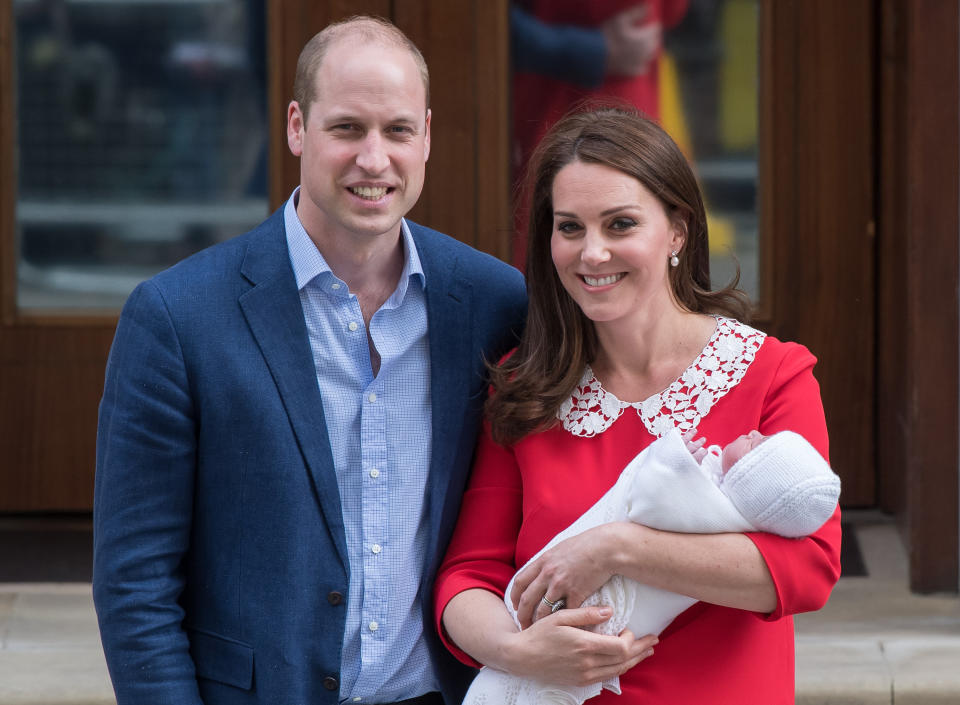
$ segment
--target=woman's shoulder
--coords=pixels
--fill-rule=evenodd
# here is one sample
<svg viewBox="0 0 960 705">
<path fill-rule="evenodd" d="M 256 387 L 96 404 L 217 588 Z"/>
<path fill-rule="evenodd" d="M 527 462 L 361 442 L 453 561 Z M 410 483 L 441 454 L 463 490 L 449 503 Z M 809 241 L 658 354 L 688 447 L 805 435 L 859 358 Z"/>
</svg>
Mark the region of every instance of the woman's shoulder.
<svg viewBox="0 0 960 705">
<path fill-rule="evenodd" d="M 801 369 L 812 368 L 818 360 L 806 346 L 798 342 L 781 340 L 774 336 L 765 334 L 763 343 L 757 353 L 756 360 L 759 369 L 769 369 L 780 372 L 794 372 Z"/>
</svg>

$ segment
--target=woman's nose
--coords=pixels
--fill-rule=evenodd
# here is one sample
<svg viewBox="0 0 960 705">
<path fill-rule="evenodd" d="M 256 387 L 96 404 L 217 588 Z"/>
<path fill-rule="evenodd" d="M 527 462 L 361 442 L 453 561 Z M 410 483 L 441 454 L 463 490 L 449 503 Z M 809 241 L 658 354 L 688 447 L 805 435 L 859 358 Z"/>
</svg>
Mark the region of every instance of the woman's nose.
<svg viewBox="0 0 960 705">
<path fill-rule="evenodd" d="M 603 263 L 610 259 L 610 254 L 605 240 L 601 235 L 588 228 L 583 240 L 583 248 L 581 254 L 581 259 L 584 263 L 593 265 Z"/>
</svg>

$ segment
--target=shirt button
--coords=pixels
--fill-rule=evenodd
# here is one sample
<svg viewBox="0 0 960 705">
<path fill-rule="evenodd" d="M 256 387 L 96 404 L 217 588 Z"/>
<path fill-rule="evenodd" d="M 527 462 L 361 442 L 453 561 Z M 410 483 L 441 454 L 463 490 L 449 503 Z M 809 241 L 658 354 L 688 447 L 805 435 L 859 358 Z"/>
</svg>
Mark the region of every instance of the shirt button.
<svg viewBox="0 0 960 705">
<path fill-rule="evenodd" d="M 375 479 L 379 477 L 380 475 L 380 471 L 376 468 L 372 468 L 369 473 L 370 477 Z"/>
<path fill-rule="evenodd" d="M 323 679 L 323 684 L 324 688 L 330 691 L 336 690 L 339 688 L 339 684 L 338 679 L 332 676 L 328 676 Z"/>
<path fill-rule="evenodd" d="M 338 282 L 334 282 L 331 286 L 332 289 L 335 290 L 339 290 L 341 286 Z"/>
<path fill-rule="evenodd" d="M 355 322 L 350 322 L 348 326 L 349 330 L 352 331 L 356 331 L 358 328 L 358 324 Z"/>
<path fill-rule="evenodd" d="M 377 631 L 379 627 L 378 623 L 375 621 L 371 621 L 368 626 L 370 631 Z"/>
<path fill-rule="evenodd" d="M 362 698 L 358 696 L 352 699 L 353 702 L 361 702 L 362 700 Z"/>
<path fill-rule="evenodd" d="M 330 591 L 327 596 L 328 602 L 332 605 L 340 605 L 343 601 L 343 594 L 338 591 Z"/>
<path fill-rule="evenodd" d="M 373 544 L 371 548 L 371 550 L 374 554 L 378 554 L 380 553 L 382 549 L 381 545 L 377 544 Z"/>
<path fill-rule="evenodd" d="M 376 393 L 371 392 L 368 396 L 368 399 L 371 403 L 376 401 L 377 397 Z"/>
</svg>

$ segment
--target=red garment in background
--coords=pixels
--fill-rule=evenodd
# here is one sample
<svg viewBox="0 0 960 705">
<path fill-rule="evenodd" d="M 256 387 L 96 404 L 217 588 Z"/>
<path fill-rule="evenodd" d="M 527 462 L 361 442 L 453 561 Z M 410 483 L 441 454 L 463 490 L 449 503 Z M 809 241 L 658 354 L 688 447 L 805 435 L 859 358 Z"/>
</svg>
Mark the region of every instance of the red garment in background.
<svg viewBox="0 0 960 705">
<path fill-rule="evenodd" d="M 635 77 L 607 76 L 599 87 L 588 88 L 529 72 L 515 72 L 513 76 L 512 96 L 513 110 L 513 163 L 515 179 L 522 179 L 524 169 L 531 152 L 550 126 L 577 104 L 586 99 L 606 97 L 622 100 L 633 105 L 655 120 L 659 116 L 658 83 L 659 54 L 651 63 L 647 73 Z M 686 12 L 689 0 L 530 0 L 520 5 L 544 23 L 598 28 L 607 20 L 632 7 L 645 4 L 648 9 L 643 23 L 660 22 L 665 30 L 678 24 Z M 524 200 L 518 207 L 513 263 L 522 269 L 525 261 L 527 204 Z"/>
</svg>

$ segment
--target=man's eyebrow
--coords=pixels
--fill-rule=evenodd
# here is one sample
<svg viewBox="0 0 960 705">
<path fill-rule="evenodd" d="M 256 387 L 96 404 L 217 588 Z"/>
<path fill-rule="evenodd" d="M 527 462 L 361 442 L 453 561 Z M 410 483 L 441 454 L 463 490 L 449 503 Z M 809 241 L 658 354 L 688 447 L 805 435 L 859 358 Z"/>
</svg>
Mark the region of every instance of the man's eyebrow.
<svg viewBox="0 0 960 705">
<path fill-rule="evenodd" d="M 354 113 L 334 113 L 327 116 L 324 120 L 327 123 L 352 122 L 364 123 L 366 119 L 355 114 Z M 418 124 L 418 118 L 416 115 L 408 114 L 399 114 L 385 121 L 389 123 L 403 123 Z"/>
</svg>

